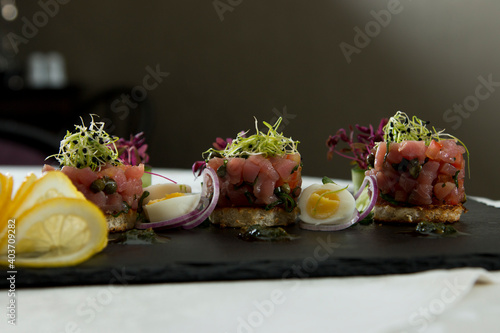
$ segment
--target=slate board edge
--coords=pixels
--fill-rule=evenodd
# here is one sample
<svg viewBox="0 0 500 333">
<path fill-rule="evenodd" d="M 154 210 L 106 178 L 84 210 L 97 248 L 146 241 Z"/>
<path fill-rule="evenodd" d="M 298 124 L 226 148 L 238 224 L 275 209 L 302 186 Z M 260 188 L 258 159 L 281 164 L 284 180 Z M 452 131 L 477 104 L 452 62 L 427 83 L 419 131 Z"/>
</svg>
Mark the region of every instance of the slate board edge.
<svg viewBox="0 0 500 333">
<path fill-rule="evenodd" d="M 289 261 L 262 261 L 239 263 L 227 263 L 215 265 L 191 263 L 178 263 L 165 266 L 152 267 L 117 267 L 107 271 L 101 269 L 89 268 L 83 269 L 78 267 L 54 269 L 18 269 L 16 286 L 21 288 L 67 286 L 88 285 L 117 285 L 163 283 L 214 281 L 230 281 L 241 280 L 299 278 L 365 276 L 414 273 L 438 269 L 449 269 L 467 267 L 479 267 L 488 270 L 500 270 L 500 256 L 488 254 L 474 254 L 465 256 L 447 257 L 441 256 L 401 259 L 373 258 L 363 259 L 339 258 L 318 263 L 316 268 L 299 260 Z M 5 279 L 1 279 L 0 288 L 7 288 L 9 282 Z M 60 277 L 54 281 L 54 276 Z"/>
</svg>

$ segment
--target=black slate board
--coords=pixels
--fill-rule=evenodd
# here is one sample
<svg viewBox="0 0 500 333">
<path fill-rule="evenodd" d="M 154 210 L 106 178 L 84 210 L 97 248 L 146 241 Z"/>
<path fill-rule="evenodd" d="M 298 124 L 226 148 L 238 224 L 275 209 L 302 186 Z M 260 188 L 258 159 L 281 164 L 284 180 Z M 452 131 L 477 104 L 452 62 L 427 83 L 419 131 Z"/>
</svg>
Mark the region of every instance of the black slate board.
<svg viewBox="0 0 500 333">
<path fill-rule="evenodd" d="M 126 284 L 226 280 L 299 278 L 314 277 L 374 275 L 418 272 L 431 269 L 465 267 L 481 267 L 491 270 L 500 270 L 500 210 L 469 199 L 466 205 L 469 211 L 453 226 L 463 234 L 452 237 L 416 236 L 410 232 L 415 227 L 392 225 L 356 225 L 340 232 L 317 232 L 302 230 L 295 226 L 286 228 L 287 232 L 301 237 L 292 241 L 274 242 L 247 242 L 238 238 L 238 230 L 220 228 L 212 226 L 199 227 L 192 230 L 173 230 L 160 233 L 170 239 L 164 244 L 138 245 L 109 244 L 107 248 L 83 264 L 73 267 L 50 269 L 37 269 L 17 268 L 16 286 L 25 287 L 103 284 Z M 0 287 L 5 288 L 9 282 L 5 279 L 0 279 Z"/>
</svg>

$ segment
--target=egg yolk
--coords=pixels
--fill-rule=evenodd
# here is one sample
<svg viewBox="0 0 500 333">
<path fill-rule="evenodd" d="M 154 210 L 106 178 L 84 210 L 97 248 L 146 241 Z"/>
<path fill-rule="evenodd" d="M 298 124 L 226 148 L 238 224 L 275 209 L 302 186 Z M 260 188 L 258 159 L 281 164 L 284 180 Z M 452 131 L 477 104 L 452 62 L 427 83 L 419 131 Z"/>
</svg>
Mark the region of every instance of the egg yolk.
<svg viewBox="0 0 500 333">
<path fill-rule="evenodd" d="M 306 208 L 309 215 L 315 218 L 320 219 L 325 219 L 335 214 L 339 208 L 340 202 L 338 195 L 332 191 L 324 189 L 315 191 L 311 194 L 307 202 Z"/>
<path fill-rule="evenodd" d="M 185 193 L 173 192 L 175 193 L 166 194 L 165 197 L 158 199 L 149 201 L 147 204 L 148 205 L 149 205 L 172 198 L 185 196 Z"/>
</svg>

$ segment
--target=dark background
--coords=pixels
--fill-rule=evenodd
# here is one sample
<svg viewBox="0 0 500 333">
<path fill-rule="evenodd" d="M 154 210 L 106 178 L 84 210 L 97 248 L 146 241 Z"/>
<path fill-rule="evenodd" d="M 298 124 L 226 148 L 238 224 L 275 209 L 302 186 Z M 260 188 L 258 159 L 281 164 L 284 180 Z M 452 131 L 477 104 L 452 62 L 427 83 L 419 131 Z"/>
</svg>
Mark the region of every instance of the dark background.
<svg viewBox="0 0 500 333">
<path fill-rule="evenodd" d="M 385 27 L 375 24 L 375 15 L 397 1 L 280 1 L 220 0 L 231 9 L 218 14 L 213 1 L 134 1 L 104 2 L 95 0 L 73 1 L 58 5 L 58 12 L 38 28 L 38 34 L 18 45 L 19 52 L 9 58 L 22 75 L 29 55 L 36 51 L 44 52 L 57 51 L 65 57 L 68 81 L 76 92 L 69 103 L 70 115 L 42 109 L 37 126 L 44 128 L 62 119 L 58 137 L 81 114 L 100 113 L 112 123 L 113 132 L 130 125 L 144 128 L 150 146 L 151 164 L 155 167 L 189 168 L 211 144 L 217 136 L 232 137 L 240 130 L 254 129 L 254 119 L 271 122 L 278 115 L 286 114 L 283 133 L 300 141 L 299 149 L 304 157 L 304 175 L 350 178 L 349 162 L 337 156 L 332 160 L 326 160 L 326 139 L 340 128 L 356 123 L 377 125 L 382 117 L 391 117 L 398 109 L 420 117 L 460 138 L 470 150 L 471 178 L 466 180 L 466 193 L 500 199 L 497 171 L 500 162 L 498 142 L 500 87 L 496 87 L 466 118 L 453 114 L 462 122 L 445 117 L 445 111 L 475 95 L 479 76 L 500 83 L 500 2 L 492 0 L 460 1 L 419 1 L 401 0 Z M 142 85 L 149 68 L 157 68 L 169 74 L 158 86 L 147 93 L 147 102 L 129 109 L 130 113 L 113 112 L 112 104 L 121 93 L 130 94 L 133 88 Z M 0 26 L 5 52 L 10 48 L 8 33 L 23 36 L 23 16 L 30 22 L 43 9 L 37 1 L 17 1 L 19 17 L 11 23 L 3 20 Z M 340 46 L 343 42 L 355 46 L 356 27 L 364 31 L 367 26 L 374 29 L 370 41 L 347 61 Z M 15 103 L 0 108 L 3 120 L 16 112 Z M 1 100 L 11 99 L 13 93 L 4 88 Z M 140 123 L 140 114 L 148 114 L 149 123 Z"/>
</svg>

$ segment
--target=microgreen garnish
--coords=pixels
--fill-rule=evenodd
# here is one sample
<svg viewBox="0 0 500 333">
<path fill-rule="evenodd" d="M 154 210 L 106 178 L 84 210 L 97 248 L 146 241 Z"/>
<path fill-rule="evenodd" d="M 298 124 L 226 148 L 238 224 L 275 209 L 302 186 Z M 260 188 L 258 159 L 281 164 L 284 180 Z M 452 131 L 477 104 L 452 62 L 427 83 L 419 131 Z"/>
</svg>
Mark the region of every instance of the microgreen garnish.
<svg viewBox="0 0 500 333">
<path fill-rule="evenodd" d="M 59 153 L 52 155 L 46 158 L 55 157 L 61 166 L 70 166 L 78 168 L 84 168 L 88 166 L 94 171 L 98 170 L 106 164 L 118 165 L 122 164 L 118 159 L 118 152 L 115 143 L 119 138 L 113 137 L 104 131 L 105 122 L 95 122 L 92 114 L 89 126 L 86 127 L 82 118 L 82 125 L 75 125 L 75 132 L 66 131 L 68 132 L 60 143 Z"/>
<path fill-rule="evenodd" d="M 406 113 L 398 111 L 394 116 L 390 118 L 383 130 L 384 132 L 384 142 L 394 142 L 399 143 L 403 141 L 424 141 L 426 145 L 429 145 L 432 140 L 439 141 L 440 139 L 440 135 L 445 135 L 444 130 L 438 131 L 433 127 L 429 130 L 426 126 L 430 123 L 428 121 L 424 121 L 414 116 L 410 119 Z"/>
<path fill-rule="evenodd" d="M 364 170 L 368 167 L 367 159 L 373 147 L 375 147 L 376 143 L 382 141 L 384 133 L 383 129 L 385 124 L 387 123 L 387 119 L 382 119 L 376 131 L 371 124 L 367 127 L 356 124 L 355 127 L 359 133 L 356 133 L 352 126 L 349 126 L 350 132 L 349 136 L 344 128 L 339 129 L 335 135 L 329 137 L 326 144 L 329 149 L 327 156 L 328 159 L 332 159 L 334 153 L 351 160 L 352 164 L 357 164 L 358 167 Z M 348 147 L 339 149 L 337 147 L 340 141 L 347 143 Z M 349 151 L 353 156 L 346 155 Z"/>
<path fill-rule="evenodd" d="M 148 146 L 144 137 L 143 138 L 144 133 L 141 132 L 135 135 L 130 135 L 130 140 L 125 140 L 124 138 L 120 138 L 116 143 L 119 158 L 124 164 L 136 166 L 142 163 L 146 163 L 149 161 L 149 157 L 146 151 Z"/>
<path fill-rule="evenodd" d="M 226 157 L 247 157 L 251 155 L 262 155 L 267 158 L 273 156 L 283 156 L 287 154 L 293 154 L 298 153 L 297 149 L 297 145 L 299 142 L 286 137 L 277 131 L 283 118 L 280 117 L 273 126 L 264 121 L 263 123 L 268 129 L 267 134 L 258 129 L 258 122 L 255 118 L 256 134 L 246 137 L 247 132 L 240 132 L 235 139 L 228 142 L 226 142 L 224 149 L 216 149 L 212 148 L 203 153 L 204 158 L 207 160 L 213 157 L 219 156 Z"/>
<path fill-rule="evenodd" d="M 465 148 L 467 155 L 469 166 L 469 151 L 463 142 L 454 136 L 444 132 L 444 130 L 437 131 L 433 126 L 432 129 L 428 129 L 429 121 L 424 121 L 414 116 L 410 119 L 406 113 L 399 111 L 390 119 L 383 129 L 384 135 L 384 141 L 388 143 L 394 142 L 399 143 L 410 140 L 417 141 L 424 141 L 427 146 L 431 143 L 432 139 L 437 142 L 445 138 L 452 139 L 461 144 Z M 469 171 L 470 174 L 470 167 L 468 167 Z"/>
</svg>

